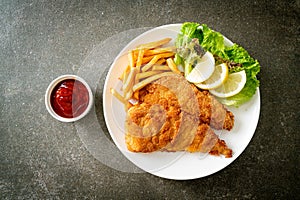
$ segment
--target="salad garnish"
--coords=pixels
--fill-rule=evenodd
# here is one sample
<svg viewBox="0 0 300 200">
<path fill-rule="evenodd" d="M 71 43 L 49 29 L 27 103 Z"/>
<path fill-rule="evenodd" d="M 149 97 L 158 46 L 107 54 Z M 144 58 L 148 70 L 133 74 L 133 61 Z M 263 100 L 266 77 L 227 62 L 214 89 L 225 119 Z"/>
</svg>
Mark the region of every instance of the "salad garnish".
<svg viewBox="0 0 300 200">
<path fill-rule="evenodd" d="M 212 53 L 215 59 L 216 65 L 223 63 L 226 63 L 228 67 L 228 73 L 230 74 L 243 71 L 244 70 L 246 74 L 246 82 L 242 90 L 238 93 L 232 96 L 224 98 L 218 98 L 219 101 L 225 105 L 238 107 L 251 99 L 255 93 L 260 82 L 256 77 L 260 70 L 260 65 L 258 61 L 250 56 L 248 52 L 242 47 L 237 44 L 233 44 L 232 46 L 226 46 L 224 42 L 224 38 L 222 34 L 209 28 L 206 24 L 201 24 L 193 22 L 187 22 L 182 25 L 181 30 L 176 39 L 175 43 L 177 50 L 174 60 L 176 64 L 182 66 L 186 77 L 191 72 L 196 63 L 200 61 L 205 51 Z"/>
</svg>

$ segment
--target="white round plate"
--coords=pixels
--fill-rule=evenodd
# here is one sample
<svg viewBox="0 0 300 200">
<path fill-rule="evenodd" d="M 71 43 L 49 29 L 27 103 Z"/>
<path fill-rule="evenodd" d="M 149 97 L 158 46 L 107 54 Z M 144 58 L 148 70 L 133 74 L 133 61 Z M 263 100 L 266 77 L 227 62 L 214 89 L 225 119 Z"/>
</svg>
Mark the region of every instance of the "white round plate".
<svg viewBox="0 0 300 200">
<path fill-rule="evenodd" d="M 127 65 L 127 52 L 140 44 L 162 39 L 166 37 L 172 38 L 171 45 L 175 40 L 180 30 L 181 24 L 171 24 L 154 28 L 142 34 L 130 42 L 118 55 L 109 70 L 104 87 L 103 98 L 103 103 L 104 115 L 108 129 L 113 140 L 124 156 L 137 166 L 143 170 L 157 176 L 169 179 L 180 180 L 186 180 L 199 178 L 207 176 L 219 171 L 227 166 L 231 163 L 242 153 L 249 143 L 254 134 L 258 122 L 260 110 L 260 98 L 259 89 L 250 101 L 238 108 L 227 108 L 235 115 L 235 126 L 230 132 L 224 131 L 219 133 L 221 139 L 225 140 L 227 144 L 233 151 L 233 156 L 229 158 L 220 157 L 198 153 L 176 152 L 175 153 L 167 152 L 141 153 L 133 153 L 127 150 L 125 142 L 125 133 L 124 124 L 126 115 L 123 104 L 113 97 L 110 91 L 110 87 L 119 90 L 122 84 L 118 78 L 121 74 Z M 225 41 L 225 45 L 232 45 L 231 41 L 224 37 Z"/>
</svg>

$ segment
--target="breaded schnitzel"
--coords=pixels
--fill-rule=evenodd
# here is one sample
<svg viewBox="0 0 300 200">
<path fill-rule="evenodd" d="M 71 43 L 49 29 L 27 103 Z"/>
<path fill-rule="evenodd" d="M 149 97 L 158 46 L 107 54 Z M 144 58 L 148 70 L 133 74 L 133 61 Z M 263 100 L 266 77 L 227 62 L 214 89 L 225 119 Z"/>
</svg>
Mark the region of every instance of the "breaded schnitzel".
<svg viewBox="0 0 300 200">
<path fill-rule="evenodd" d="M 232 157 L 232 150 L 227 147 L 225 142 L 219 139 L 212 128 L 219 129 L 225 129 L 229 130 L 233 127 L 234 121 L 233 114 L 229 111 L 206 91 L 200 91 L 194 86 L 182 80 L 180 76 L 171 76 L 149 84 L 140 90 L 139 95 L 139 102 L 128 109 L 126 121 L 126 132 L 125 139 L 128 150 L 135 152 L 151 152 L 159 150 L 162 151 L 181 151 L 198 152 L 209 153 L 214 155 L 218 155 L 222 154 L 226 157 Z"/>
<path fill-rule="evenodd" d="M 205 90 L 200 91 L 197 87 L 192 84 L 191 85 L 191 86 L 195 92 L 197 97 L 200 110 L 200 119 L 201 123 L 205 123 L 209 125 L 213 128 L 218 130 L 225 129 L 229 131 L 233 128 L 234 124 L 234 115 L 224 107 L 224 105 L 219 102 L 212 96 L 211 96 L 209 92 Z"/>
</svg>

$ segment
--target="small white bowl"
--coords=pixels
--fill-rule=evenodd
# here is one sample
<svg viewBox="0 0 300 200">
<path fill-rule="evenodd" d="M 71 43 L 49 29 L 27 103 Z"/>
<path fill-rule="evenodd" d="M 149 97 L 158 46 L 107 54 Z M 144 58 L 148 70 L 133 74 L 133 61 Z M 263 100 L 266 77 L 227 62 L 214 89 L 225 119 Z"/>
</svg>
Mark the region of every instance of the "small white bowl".
<svg viewBox="0 0 300 200">
<path fill-rule="evenodd" d="M 53 117 L 58 120 L 62 122 L 73 122 L 78 120 L 82 118 L 88 114 L 92 107 L 93 103 L 93 94 L 90 87 L 85 80 L 78 76 L 74 75 L 64 75 L 60 76 L 51 82 L 46 91 L 45 98 L 45 104 L 48 111 L 51 115 Z M 83 113 L 76 117 L 70 118 L 68 118 L 62 117 L 55 112 L 52 107 L 51 102 L 51 94 L 53 90 L 57 85 L 58 84 L 64 80 L 68 80 L 69 79 L 73 79 L 81 82 L 86 87 L 89 94 L 89 102 L 87 107 Z"/>
</svg>

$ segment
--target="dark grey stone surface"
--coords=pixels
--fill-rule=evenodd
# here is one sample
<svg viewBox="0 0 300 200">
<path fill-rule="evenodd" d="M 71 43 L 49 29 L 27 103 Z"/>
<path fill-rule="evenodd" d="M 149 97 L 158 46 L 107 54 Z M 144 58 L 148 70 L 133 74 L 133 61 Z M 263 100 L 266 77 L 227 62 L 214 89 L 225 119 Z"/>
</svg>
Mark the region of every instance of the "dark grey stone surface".
<svg viewBox="0 0 300 200">
<path fill-rule="evenodd" d="M 32 0 L 18 1 L 2 1 L 0 3 L 0 170 L 0 199 L 176 199 L 284 199 L 299 198 L 299 67 L 299 14 L 300 0 L 292 1 L 132 1 L 113 0 L 107 1 L 36 1 Z M 106 166 L 93 157 L 87 150 L 76 133 L 76 129 L 74 123 L 61 123 L 52 118 L 47 112 L 44 103 L 44 93 L 49 83 L 58 76 L 66 73 L 76 74 L 85 58 L 98 44 L 117 33 L 136 28 L 153 27 L 165 24 L 186 22 L 193 21 L 207 24 L 212 28 L 222 33 L 230 39 L 246 48 L 252 56 L 259 60 L 262 67 L 258 77 L 261 82 L 261 115 L 256 132 L 248 147 L 240 157 L 222 171 L 204 178 L 188 181 L 177 181 L 162 179 L 146 173 L 127 173 L 118 171 Z"/>
</svg>

